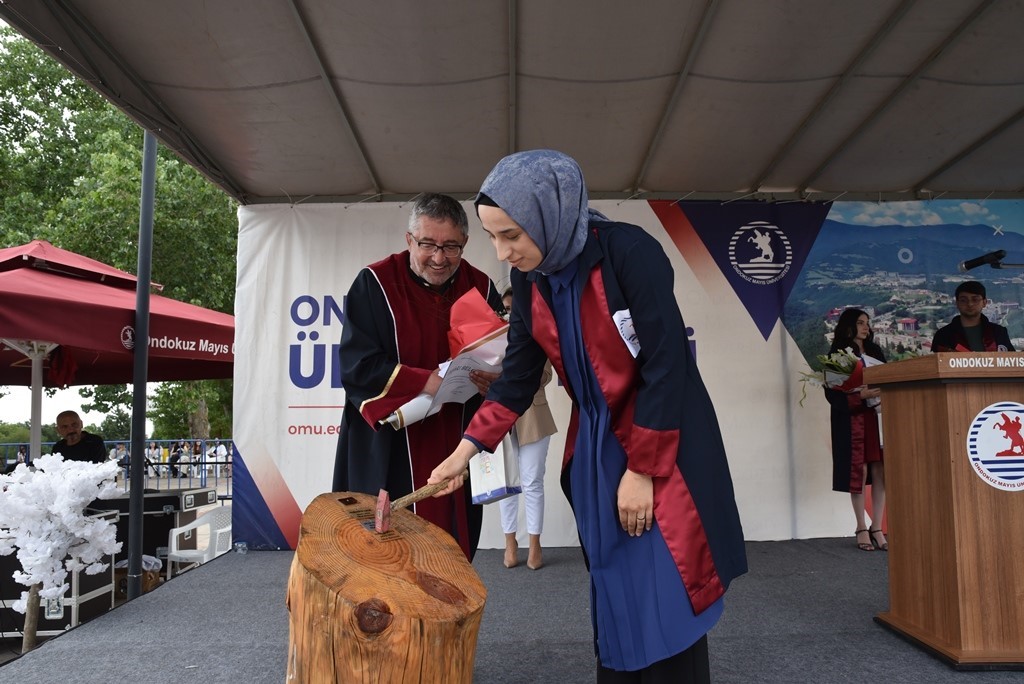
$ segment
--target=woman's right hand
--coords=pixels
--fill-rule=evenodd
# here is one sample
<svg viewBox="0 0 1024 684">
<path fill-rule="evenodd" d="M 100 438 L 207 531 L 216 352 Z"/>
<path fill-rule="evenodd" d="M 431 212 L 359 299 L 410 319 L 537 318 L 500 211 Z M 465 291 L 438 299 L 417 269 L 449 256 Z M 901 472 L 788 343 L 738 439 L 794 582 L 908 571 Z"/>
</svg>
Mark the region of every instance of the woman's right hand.
<svg viewBox="0 0 1024 684">
<path fill-rule="evenodd" d="M 866 385 L 860 387 L 860 395 L 861 399 L 865 399 L 874 398 L 880 397 L 881 393 L 881 388 L 870 388 Z"/>
<path fill-rule="evenodd" d="M 433 496 L 437 497 L 448 495 L 460 488 L 464 482 L 464 475 L 470 459 L 479 452 L 474 443 L 463 438 L 455 451 L 451 454 L 434 469 L 428 479 L 426 484 L 432 484 L 446 480 L 450 480 L 449 485 L 443 490 Z"/>
</svg>

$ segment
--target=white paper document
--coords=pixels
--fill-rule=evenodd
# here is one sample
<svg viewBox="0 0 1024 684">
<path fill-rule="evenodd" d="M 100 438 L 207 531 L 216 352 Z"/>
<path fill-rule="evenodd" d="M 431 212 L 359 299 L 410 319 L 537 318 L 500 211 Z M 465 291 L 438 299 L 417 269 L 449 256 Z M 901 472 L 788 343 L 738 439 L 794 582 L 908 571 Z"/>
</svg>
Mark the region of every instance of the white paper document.
<svg viewBox="0 0 1024 684">
<path fill-rule="evenodd" d="M 495 373 L 500 372 L 507 339 L 507 327 L 498 334 L 459 354 L 456 358 L 441 364 L 440 369 L 442 383 L 434 397 L 424 393 L 409 401 L 389 416 L 382 424 L 387 424 L 397 430 L 438 412 L 444 403 L 464 403 L 480 392 L 470 378 L 470 371 L 479 370 Z"/>
</svg>

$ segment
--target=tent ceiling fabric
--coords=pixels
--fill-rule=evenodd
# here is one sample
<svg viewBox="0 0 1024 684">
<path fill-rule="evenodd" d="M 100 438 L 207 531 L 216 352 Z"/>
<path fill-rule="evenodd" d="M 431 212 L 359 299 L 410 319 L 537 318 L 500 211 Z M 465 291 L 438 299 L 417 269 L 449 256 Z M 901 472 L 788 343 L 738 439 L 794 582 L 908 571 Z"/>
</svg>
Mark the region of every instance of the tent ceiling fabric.
<svg viewBox="0 0 1024 684">
<path fill-rule="evenodd" d="M 0 0 L 0 17 L 52 54 L 242 203 L 405 199 L 427 189 L 469 197 L 495 162 L 510 151 L 546 147 L 561 149 L 580 160 L 593 197 L 812 199 L 1018 198 L 1024 196 L 1024 0 L 814 0 L 656 0 L 628 3 L 617 0 L 423 1 L 339 2 L 333 0 Z"/>
</svg>

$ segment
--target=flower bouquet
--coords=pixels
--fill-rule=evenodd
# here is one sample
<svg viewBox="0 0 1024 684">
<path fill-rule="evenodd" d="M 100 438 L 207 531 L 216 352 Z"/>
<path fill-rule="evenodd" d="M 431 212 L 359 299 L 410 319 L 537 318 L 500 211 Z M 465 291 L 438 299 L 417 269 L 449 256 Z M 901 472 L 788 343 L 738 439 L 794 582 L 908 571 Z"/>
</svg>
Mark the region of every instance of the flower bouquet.
<svg viewBox="0 0 1024 684">
<path fill-rule="evenodd" d="M 829 388 L 849 393 L 855 391 L 863 385 L 863 368 L 882 364 L 884 362 L 864 354 L 859 357 L 854 353 L 852 348 L 848 347 L 827 355 L 818 355 L 817 359 L 821 367 L 821 371 L 801 372 L 802 395 L 799 403 L 801 407 L 806 397 L 807 385 L 817 388 Z M 880 404 L 880 399 L 876 397 L 865 399 L 866 406 L 874 408 Z"/>
<path fill-rule="evenodd" d="M 800 380 L 802 387 L 801 399 L 798 403 L 802 406 L 805 399 L 808 385 L 815 388 L 829 388 L 849 392 L 863 385 L 863 373 L 864 361 L 853 352 L 852 348 L 848 347 L 826 355 L 817 355 L 817 360 L 821 367 L 820 371 L 800 372 Z"/>
</svg>

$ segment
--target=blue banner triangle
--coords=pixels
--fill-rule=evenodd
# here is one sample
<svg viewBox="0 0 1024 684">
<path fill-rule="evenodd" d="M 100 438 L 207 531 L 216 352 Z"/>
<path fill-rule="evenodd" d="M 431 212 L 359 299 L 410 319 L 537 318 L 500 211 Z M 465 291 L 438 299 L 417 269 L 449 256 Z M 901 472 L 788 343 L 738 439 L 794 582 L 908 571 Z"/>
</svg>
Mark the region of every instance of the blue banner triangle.
<svg viewBox="0 0 1024 684">
<path fill-rule="evenodd" d="M 787 203 L 736 202 L 725 204 L 714 202 L 680 202 L 675 205 L 683 213 L 746 309 L 766 341 L 779 319 L 809 252 L 831 207 L 831 203 Z"/>
</svg>

